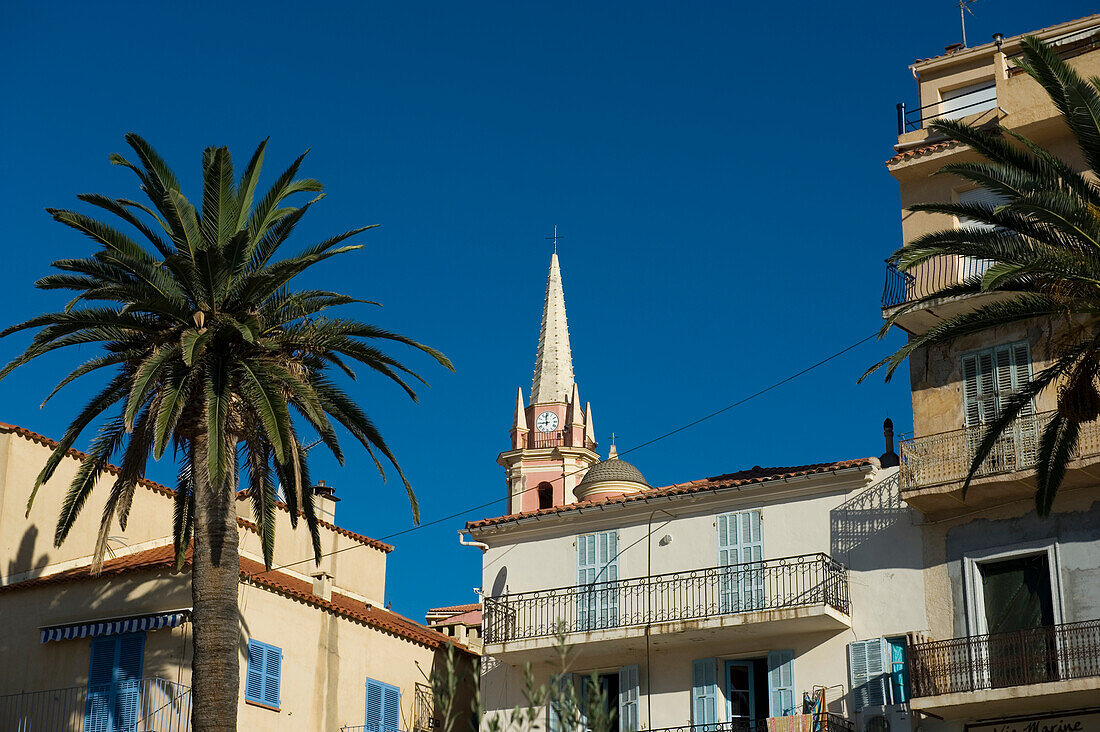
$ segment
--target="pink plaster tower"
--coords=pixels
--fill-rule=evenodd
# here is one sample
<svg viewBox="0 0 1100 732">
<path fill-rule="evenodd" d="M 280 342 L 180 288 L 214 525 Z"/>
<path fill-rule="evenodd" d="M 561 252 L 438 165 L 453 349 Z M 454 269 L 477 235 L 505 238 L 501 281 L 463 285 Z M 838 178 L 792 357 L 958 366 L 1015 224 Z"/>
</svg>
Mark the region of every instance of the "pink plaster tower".
<svg viewBox="0 0 1100 732">
<path fill-rule="evenodd" d="M 508 488 L 507 511 L 511 514 L 575 502 L 573 490 L 583 477 L 585 471 L 598 461 L 590 404 L 582 405 L 574 378 L 561 275 L 558 258 L 555 252 L 551 259 L 529 405 L 524 406 L 522 388 L 518 390 L 511 435 L 511 448 L 498 456 L 498 462 L 505 468 Z"/>
</svg>

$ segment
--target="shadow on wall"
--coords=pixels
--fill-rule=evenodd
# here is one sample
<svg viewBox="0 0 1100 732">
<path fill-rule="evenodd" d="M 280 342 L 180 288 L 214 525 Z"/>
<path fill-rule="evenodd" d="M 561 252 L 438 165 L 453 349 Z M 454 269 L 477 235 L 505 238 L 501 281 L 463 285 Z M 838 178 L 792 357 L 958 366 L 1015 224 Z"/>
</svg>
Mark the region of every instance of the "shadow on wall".
<svg viewBox="0 0 1100 732">
<path fill-rule="evenodd" d="M 896 473 L 853 497 L 830 512 L 831 555 L 846 564 L 850 569 L 865 570 L 896 568 L 921 569 L 921 555 L 919 538 L 912 542 L 901 541 L 901 534 L 918 531 L 911 519 L 911 510 L 900 498 L 899 475 Z"/>
<path fill-rule="evenodd" d="M 49 562 L 49 557 L 48 553 L 42 553 L 36 560 L 34 556 L 39 533 L 38 526 L 32 525 L 24 532 L 17 551 L 9 562 L 4 578 L 4 584 L 10 583 L 13 576 L 20 575 L 25 575 L 24 579 L 40 576 Z"/>
</svg>

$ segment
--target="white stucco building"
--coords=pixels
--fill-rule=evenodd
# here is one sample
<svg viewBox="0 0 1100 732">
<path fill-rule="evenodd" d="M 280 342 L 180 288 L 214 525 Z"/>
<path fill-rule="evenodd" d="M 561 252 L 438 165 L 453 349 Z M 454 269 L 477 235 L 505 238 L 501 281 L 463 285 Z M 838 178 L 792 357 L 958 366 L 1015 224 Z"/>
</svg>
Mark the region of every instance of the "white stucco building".
<svg viewBox="0 0 1100 732">
<path fill-rule="evenodd" d="M 738 730 L 804 724 L 843 730 L 873 713 L 906 722 L 905 650 L 913 634 L 926 628 L 920 535 L 910 509 L 900 500 L 896 459 L 889 446 L 883 457 L 790 467 L 756 468 L 660 488 L 651 487 L 638 469 L 614 454 L 598 463 L 590 406 L 581 407 L 573 373 L 557 255 L 552 259 L 530 405 L 518 398 L 510 448 L 498 459 L 508 472 L 508 514 L 466 524 L 472 539 L 486 545 L 483 558 L 484 636 L 483 702 L 489 715 L 505 715 L 515 707 L 530 707 L 524 674 L 529 663 L 536 686 L 558 689 L 567 685 L 583 696 L 594 673 L 622 732 L 695 726 Z M 801 718 L 805 695 L 824 695 L 824 712 L 814 719 Z M 562 726 L 552 702 L 534 712 L 551 729 Z M 571 648 L 563 661 L 558 651 L 560 633 Z"/>
</svg>

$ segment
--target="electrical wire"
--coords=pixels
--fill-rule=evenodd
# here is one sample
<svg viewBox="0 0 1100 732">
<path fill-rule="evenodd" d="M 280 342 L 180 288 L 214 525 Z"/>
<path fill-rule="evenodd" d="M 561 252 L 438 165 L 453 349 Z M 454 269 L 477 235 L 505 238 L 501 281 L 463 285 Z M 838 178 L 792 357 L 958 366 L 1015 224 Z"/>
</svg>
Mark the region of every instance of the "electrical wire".
<svg viewBox="0 0 1100 732">
<path fill-rule="evenodd" d="M 877 331 L 787 377 L 708 414 L 618 453 L 619 457 L 629 454 L 710 420 L 792 381 L 851 351 L 879 335 Z M 499 503 L 501 499 L 497 498 L 484 503 L 468 507 L 460 511 L 383 536 L 380 540 L 385 541 L 452 520 Z M 274 567 L 269 572 L 316 560 L 315 556 Z M 356 544 L 322 554 L 322 558 L 358 548 L 363 545 Z M 588 469 L 582 468 L 569 473 L 562 473 L 561 481 Z M 517 496 L 536 489 L 538 485 L 513 494 Z M 560 480 L 557 476 L 554 481 Z"/>
</svg>

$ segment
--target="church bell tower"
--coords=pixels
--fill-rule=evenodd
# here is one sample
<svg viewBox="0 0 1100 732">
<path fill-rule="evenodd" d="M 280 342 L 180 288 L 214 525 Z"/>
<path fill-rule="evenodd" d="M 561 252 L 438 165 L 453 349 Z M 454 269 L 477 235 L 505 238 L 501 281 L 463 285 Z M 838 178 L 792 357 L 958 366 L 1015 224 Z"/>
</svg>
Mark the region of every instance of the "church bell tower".
<svg viewBox="0 0 1100 732">
<path fill-rule="evenodd" d="M 507 512 L 511 514 L 574 503 L 574 489 L 581 480 L 586 470 L 598 461 L 590 403 L 582 405 L 574 378 L 561 274 L 556 250 L 551 258 L 533 379 L 528 405 L 524 405 L 522 388 L 518 390 L 511 434 L 511 449 L 500 454 L 498 461 L 505 469 L 508 487 Z"/>
</svg>

